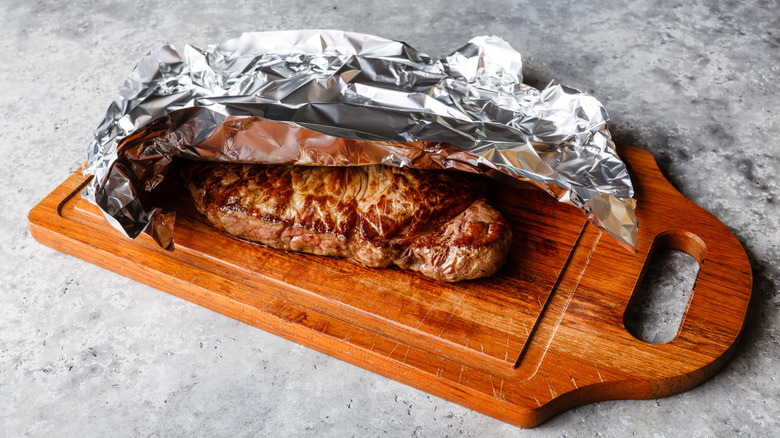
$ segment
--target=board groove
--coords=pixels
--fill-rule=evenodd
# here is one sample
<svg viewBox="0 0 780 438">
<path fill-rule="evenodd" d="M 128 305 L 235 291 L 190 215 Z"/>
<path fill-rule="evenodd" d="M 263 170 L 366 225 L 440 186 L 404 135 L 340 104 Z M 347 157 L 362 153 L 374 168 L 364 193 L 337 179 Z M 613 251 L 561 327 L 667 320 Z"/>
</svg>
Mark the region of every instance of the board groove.
<svg viewBox="0 0 780 438">
<path fill-rule="evenodd" d="M 591 257 L 597 246 L 602 234 L 594 225 L 586 223 L 577 239 L 574 248 L 570 254 L 563 272 L 559 276 L 548 301 L 532 332 L 534 343 L 526 343 L 525 347 L 515 363 L 515 368 L 519 368 L 520 364 L 525 362 L 524 373 L 516 376 L 517 379 L 524 380 L 530 379 L 537 370 L 557 328 Z"/>
<path fill-rule="evenodd" d="M 742 327 L 752 287 L 750 268 L 742 246 L 721 222 L 680 195 L 666 182 L 649 153 L 625 146 L 619 151 L 629 166 L 637 193 L 640 228 L 635 255 L 585 221 L 578 210 L 559 204 L 540 190 L 492 183 L 493 204 L 509 218 L 515 237 L 507 266 L 490 278 L 453 284 L 438 283 L 417 274 L 393 268 L 373 269 L 345 260 L 276 251 L 230 237 L 203 224 L 174 180 L 160 188 L 177 212 L 174 252 L 161 250 L 148 235 L 131 241 L 109 226 L 100 211 L 79 196 L 88 181 L 76 171 L 29 213 L 30 233 L 42 243 L 236 319 L 520 427 L 533 427 L 565 409 L 600 400 L 661 397 L 689 389 L 716 373 L 733 351 Z M 701 265 L 677 336 L 667 344 L 647 344 L 631 336 L 623 325 L 625 310 L 652 254 L 659 249 L 685 250 Z"/>
</svg>

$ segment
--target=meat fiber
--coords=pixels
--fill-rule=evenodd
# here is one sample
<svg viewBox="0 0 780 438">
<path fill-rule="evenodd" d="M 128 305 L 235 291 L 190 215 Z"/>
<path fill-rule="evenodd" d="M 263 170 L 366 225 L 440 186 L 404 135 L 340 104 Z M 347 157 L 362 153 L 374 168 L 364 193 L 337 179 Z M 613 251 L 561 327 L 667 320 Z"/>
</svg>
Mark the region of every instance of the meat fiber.
<svg viewBox="0 0 780 438">
<path fill-rule="evenodd" d="M 343 167 L 318 167 L 187 162 L 183 173 L 196 207 L 216 228 L 238 237 L 279 249 L 326 256 L 347 257 L 370 267 L 386 267 L 392 264 L 419 272 L 436 280 L 452 282 L 492 275 L 505 263 L 511 242 L 511 230 L 503 216 L 486 202 L 483 179 L 476 175 L 452 171 L 420 170 L 379 165 Z"/>
</svg>

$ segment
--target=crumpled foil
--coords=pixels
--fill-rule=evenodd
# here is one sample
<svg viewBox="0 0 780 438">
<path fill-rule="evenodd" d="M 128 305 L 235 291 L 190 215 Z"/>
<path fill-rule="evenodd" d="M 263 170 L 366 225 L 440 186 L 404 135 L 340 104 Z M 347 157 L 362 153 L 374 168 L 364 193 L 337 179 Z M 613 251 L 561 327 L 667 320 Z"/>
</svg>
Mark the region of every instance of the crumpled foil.
<svg viewBox="0 0 780 438">
<path fill-rule="evenodd" d="M 448 56 L 435 60 L 403 43 L 365 34 L 324 30 L 254 32 L 203 50 L 187 45 L 181 52 L 167 44 L 147 54 L 127 78 L 117 99 L 110 106 L 89 147 L 86 173 L 95 176 L 82 195 L 100 207 L 111 224 L 131 238 L 147 231 L 164 248 L 173 249 L 172 230 L 175 216 L 152 191 L 164 178 L 175 157 L 248 163 L 315 165 L 356 165 L 382 163 L 390 165 L 464 170 L 515 181 L 528 181 L 565 203 L 579 207 L 591 221 L 627 245 L 635 245 L 637 225 L 632 185 L 625 165 L 618 156 L 606 125 L 609 115 L 596 98 L 553 81 L 541 91 L 522 83 L 522 56 L 498 37 L 478 36 Z"/>
</svg>

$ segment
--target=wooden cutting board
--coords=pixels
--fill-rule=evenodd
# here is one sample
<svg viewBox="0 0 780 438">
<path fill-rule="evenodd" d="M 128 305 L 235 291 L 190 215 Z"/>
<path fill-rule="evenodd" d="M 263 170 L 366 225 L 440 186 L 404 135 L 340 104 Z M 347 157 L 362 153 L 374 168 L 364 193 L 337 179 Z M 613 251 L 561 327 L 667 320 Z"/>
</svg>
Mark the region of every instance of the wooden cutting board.
<svg viewBox="0 0 780 438">
<path fill-rule="evenodd" d="M 620 147 L 635 185 L 640 227 L 635 255 L 586 220 L 579 210 L 559 203 L 538 188 L 510 189 L 496 184 L 493 204 L 512 221 L 514 235 L 513 248 L 507 265 L 494 277 L 446 285 L 397 268 L 371 269 L 347 260 L 282 252 L 235 239 L 203 224 L 177 184 L 166 185 L 177 212 L 174 253 L 162 250 L 146 234 L 132 242 L 110 226 L 97 209 L 79 196 L 88 182 L 76 171 L 28 214 L 31 234 L 41 243 L 272 333 L 520 427 L 532 427 L 565 410 L 600 400 L 657 398 L 688 390 L 713 375 L 732 353 L 743 324 L 752 287 L 751 271 L 745 252 L 731 232 L 713 216 L 684 198 L 665 180 L 649 153 L 630 147 Z M 623 316 L 648 259 L 658 248 L 685 251 L 699 262 L 700 267 L 677 337 L 665 344 L 648 344 L 633 337 L 624 327 Z"/>
</svg>

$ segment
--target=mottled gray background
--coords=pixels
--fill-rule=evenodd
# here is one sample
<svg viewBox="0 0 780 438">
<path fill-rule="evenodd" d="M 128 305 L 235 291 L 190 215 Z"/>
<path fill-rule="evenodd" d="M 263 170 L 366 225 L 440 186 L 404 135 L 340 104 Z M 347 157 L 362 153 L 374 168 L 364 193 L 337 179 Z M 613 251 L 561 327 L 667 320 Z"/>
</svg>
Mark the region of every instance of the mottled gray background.
<svg viewBox="0 0 780 438">
<path fill-rule="evenodd" d="M 305 0 L 194 2 L 1 1 L 0 114 L 0 156 L 6 164 L 0 183 L 0 436 L 405 436 L 409 437 L 476 436 L 771 436 L 777 433 L 780 359 L 778 322 L 780 263 L 777 197 L 780 166 L 779 84 L 780 6 L 777 1 L 683 2 L 560 1 L 551 6 L 536 2 L 403 1 L 310 2 Z M 238 36 L 241 32 L 299 28 L 338 28 L 400 39 L 433 56 L 445 55 L 476 35 L 493 34 L 503 37 L 524 54 L 526 83 L 542 88 L 553 78 L 596 95 L 612 115 L 610 126 L 617 141 L 650 150 L 671 182 L 686 196 L 718 217 L 742 240 L 754 269 L 754 294 L 743 339 L 732 361 L 714 378 L 687 393 L 659 400 L 601 402 L 569 411 L 532 430 L 522 430 L 333 359 L 39 245 L 27 233 L 26 213 L 85 160 L 86 145 L 125 76 L 145 52 L 165 42 L 205 46 Z"/>
</svg>

